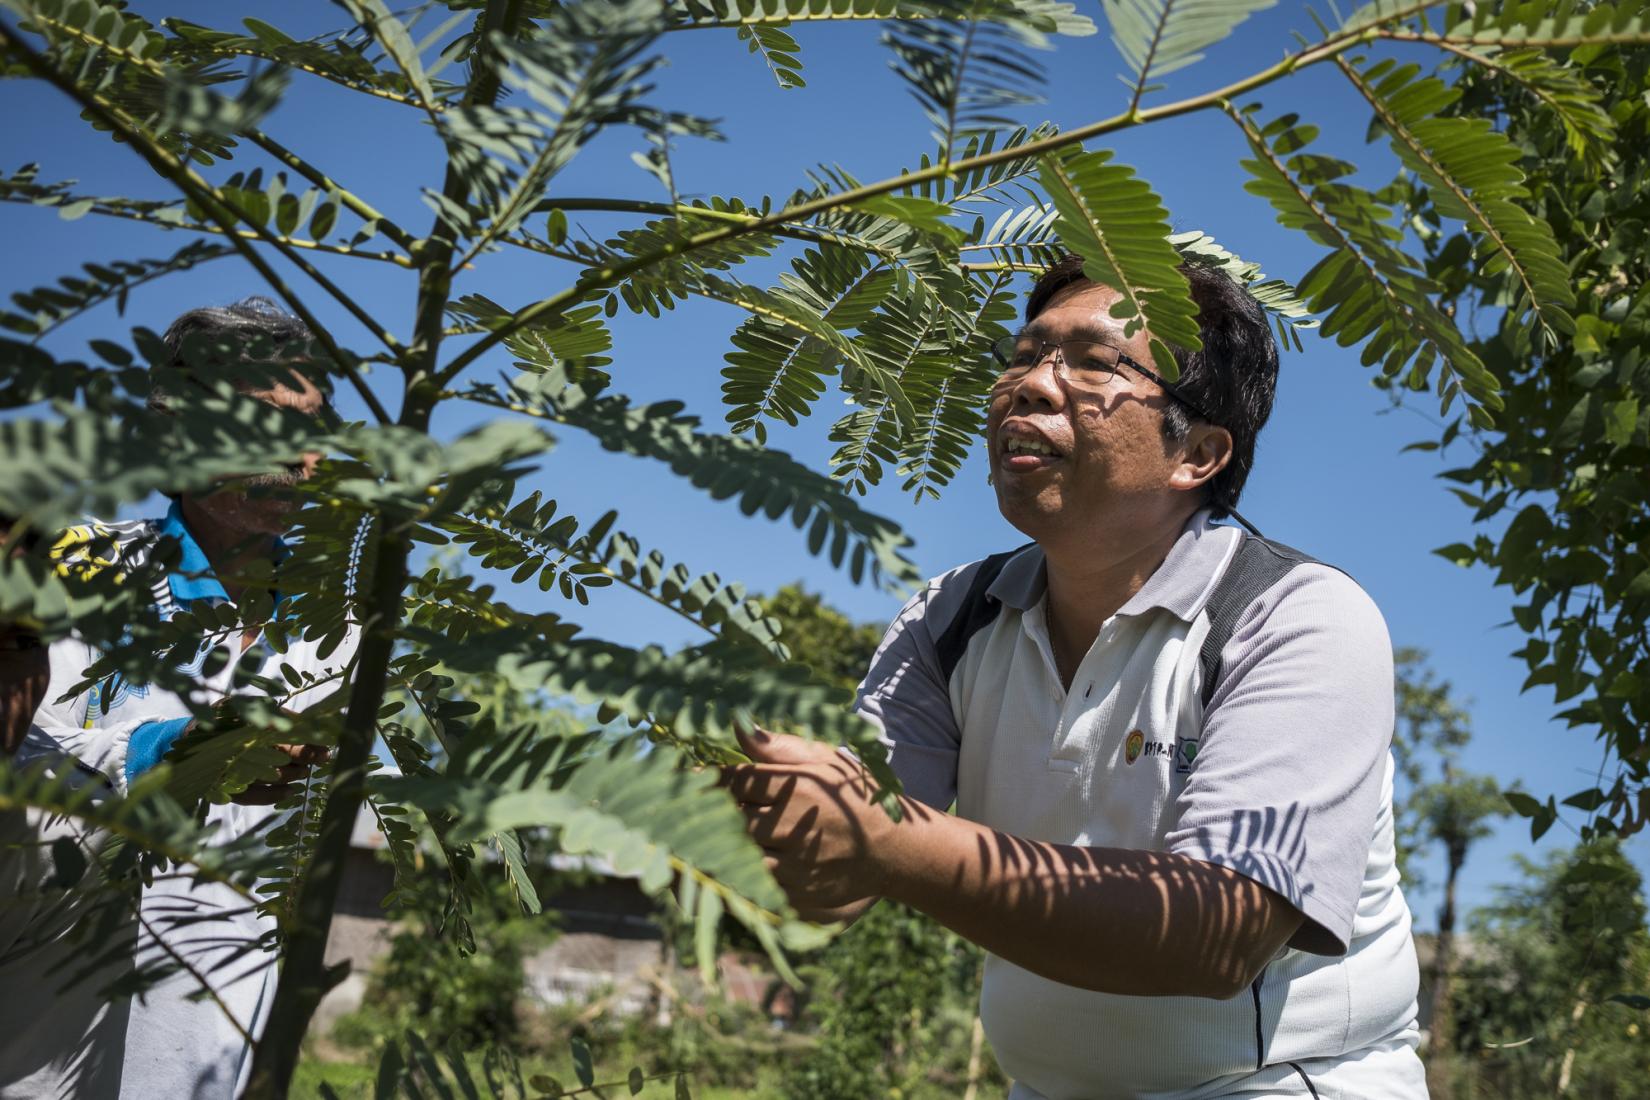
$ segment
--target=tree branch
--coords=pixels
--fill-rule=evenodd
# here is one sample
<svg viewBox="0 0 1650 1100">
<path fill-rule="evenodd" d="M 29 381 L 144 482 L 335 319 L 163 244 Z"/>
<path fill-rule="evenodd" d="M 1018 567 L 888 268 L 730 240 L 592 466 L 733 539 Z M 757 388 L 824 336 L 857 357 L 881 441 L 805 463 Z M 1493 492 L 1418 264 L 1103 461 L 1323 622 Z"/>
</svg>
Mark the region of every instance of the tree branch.
<svg viewBox="0 0 1650 1100">
<path fill-rule="evenodd" d="M 191 43 L 192 48 L 205 52 L 225 57 L 245 56 L 267 61 L 301 71 L 355 91 L 426 111 L 439 113 L 445 110 L 445 106 L 439 103 L 425 103 L 418 99 L 346 77 L 264 51 L 248 48 L 230 48 L 220 45 L 210 45 Z"/>
<path fill-rule="evenodd" d="M 260 130 L 249 129 L 243 132 L 247 138 L 316 186 L 336 195 L 342 204 L 360 217 L 377 225 L 379 231 L 410 253 L 416 244 L 415 239 L 397 224 L 354 193 L 342 187 L 325 174 Z"/>
<path fill-rule="evenodd" d="M 458 355 L 441 373 L 443 383 L 452 379 L 471 363 L 517 331 L 620 282 L 632 274 L 667 258 L 686 254 L 751 233 L 767 231 L 876 196 L 902 190 L 926 182 L 952 178 L 999 163 L 1035 157 L 1100 136 L 1157 121 L 1219 107 L 1229 99 L 1264 86 L 1375 38 L 1378 26 L 1333 35 L 1321 43 L 1306 48 L 1261 71 L 1216 90 L 1170 104 L 1120 114 L 1049 137 L 955 161 L 943 162 L 846 191 L 811 199 L 738 225 L 707 231 L 648 254 L 596 270 L 591 277 L 516 312 L 510 319 Z"/>
<path fill-rule="evenodd" d="M 123 137 L 128 145 L 159 175 L 196 200 L 247 260 L 305 323 L 381 422 L 388 423 L 389 417 L 330 333 L 272 267 L 240 236 L 235 223 L 251 221 L 169 151 L 155 143 L 132 118 L 86 93 L 12 33 L 12 29 L 0 22 L 0 45 L 34 73 L 81 105 L 84 111 Z M 343 303 L 352 313 L 365 311 L 281 243 L 264 238 Z"/>
</svg>

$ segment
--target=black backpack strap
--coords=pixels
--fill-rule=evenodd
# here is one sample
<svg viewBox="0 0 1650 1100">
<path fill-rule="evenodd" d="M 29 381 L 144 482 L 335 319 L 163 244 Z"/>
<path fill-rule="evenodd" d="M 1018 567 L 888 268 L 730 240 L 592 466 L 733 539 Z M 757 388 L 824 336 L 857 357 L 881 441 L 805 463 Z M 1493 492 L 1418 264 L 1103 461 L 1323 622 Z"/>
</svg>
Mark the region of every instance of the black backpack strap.
<svg viewBox="0 0 1650 1100">
<path fill-rule="evenodd" d="M 1241 615 L 1257 599 L 1297 566 L 1318 561 L 1307 554 L 1278 542 L 1244 533 L 1242 544 L 1204 607 L 1211 623 L 1200 652 L 1200 665 L 1202 673 L 1201 700 L 1206 709 L 1211 700 L 1220 674 L 1223 649 L 1230 640 Z"/>
<path fill-rule="evenodd" d="M 1001 602 L 989 596 L 988 591 L 1008 562 L 1033 544 L 1029 543 L 1022 547 L 990 556 L 981 561 L 970 582 L 962 604 L 936 642 L 936 653 L 945 683 L 949 683 L 952 673 L 961 661 L 970 640 L 978 631 L 991 624 L 1001 611 Z"/>
</svg>

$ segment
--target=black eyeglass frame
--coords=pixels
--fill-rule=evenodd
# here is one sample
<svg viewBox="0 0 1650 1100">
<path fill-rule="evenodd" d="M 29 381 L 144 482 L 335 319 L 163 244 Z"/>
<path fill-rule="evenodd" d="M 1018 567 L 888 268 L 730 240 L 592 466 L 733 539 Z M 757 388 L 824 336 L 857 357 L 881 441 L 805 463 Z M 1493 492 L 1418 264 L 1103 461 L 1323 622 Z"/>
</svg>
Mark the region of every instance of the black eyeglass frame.
<svg viewBox="0 0 1650 1100">
<path fill-rule="evenodd" d="M 1218 425 L 1217 420 L 1197 404 L 1179 393 L 1177 385 L 1136 361 L 1114 345 L 1101 341 L 1075 338 L 1064 341 L 1052 341 L 1036 337 L 1030 337 L 1038 340 L 1040 345 L 1033 364 L 1025 369 L 1027 374 L 1043 361 L 1047 348 L 1055 348 L 1059 353 L 1061 363 L 1068 363 L 1061 344 L 1076 342 L 1094 344 L 1112 350 L 1116 356 L 1113 373 L 1117 365 L 1126 366 L 1158 384 L 1169 397 L 1181 404 L 1206 422 Z M 1011 341 L 1017 341 L 1026 337 L 1017 334 L 995 341 L 991 346 L 991 354 L 1001 365 L 1005 374 L 1014 367 L 1006 359 L 1001 349 Z"/>
</svg>

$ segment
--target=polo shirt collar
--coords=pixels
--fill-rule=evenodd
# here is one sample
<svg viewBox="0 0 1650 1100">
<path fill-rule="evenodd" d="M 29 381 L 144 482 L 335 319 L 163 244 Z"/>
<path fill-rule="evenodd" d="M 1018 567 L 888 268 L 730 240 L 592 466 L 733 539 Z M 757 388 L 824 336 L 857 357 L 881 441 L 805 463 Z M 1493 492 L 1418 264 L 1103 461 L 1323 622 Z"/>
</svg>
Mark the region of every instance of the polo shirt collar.
<svg viewBox="0 0 1650 1100">
<path fill-rule="evenodd" d="M 1191 623 L 1199 613 L 1243 534 L 1237 528 L 1216 524 L 1206 508 L 1192 516 L 1162 564 L 1118 611 L 1117 616 L 1133 616 L 1160 607 Z M 1010 608 L 1025 612 L 1042 601 L 1046 587 L 1046 563 L 1040 547 L 1032 543 L 1009 560 L 988 590 L 988 595 Z"/>
<path fill-rule="evenodd" d="M 180 502 L 174 501 L 159 525 L 160 534 L 175 539 L 179 546 L 179 557 L 176 567 L 168 573 L 167 580 L 171 596 L 176 603 L 186 606 L 200 600 L 229 601 L 227 592 L 214 573 L 205 553 L 188 529 L 182 517 Z M 275 541 L 275 560 L 279 562 L 290 555 L 290 548 L 278 537 Z"/>
</svg>

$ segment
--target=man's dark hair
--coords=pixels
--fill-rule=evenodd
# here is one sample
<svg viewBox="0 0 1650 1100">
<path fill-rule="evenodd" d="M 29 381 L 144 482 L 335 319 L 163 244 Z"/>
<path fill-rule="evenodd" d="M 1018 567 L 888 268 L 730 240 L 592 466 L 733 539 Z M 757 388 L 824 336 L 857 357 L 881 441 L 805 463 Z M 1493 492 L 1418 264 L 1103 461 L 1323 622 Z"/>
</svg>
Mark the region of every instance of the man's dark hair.
<svg viewBox="0 0 1650 1100">
<path fill-rule="evenodd" d="M 306 324 L 265 296 L 251 296 L 226 306 L 211 306 L 189 310 L 174 320 L 162 338 L 171 356 L 169 364 L 193 381 L 206 382 L 202 372 L 223 371 L 224 376 L 245 383 L 243 363 L 274 363 L 305 350 L 313 336 Z M 165 392 L 158 385 L 148 398 L 151 408 L 165 409 Z M 316 382 L 326 392 L 324 380 L 317 378 Z"/>
<path fill-rule="evenodd" d="M 1206 485 L 1206 499 L 1218 519 L 1234 510 L 1253 465 L 1256 440 L 1269 417 L 1275 395 L 1278 366 L 1278 349 L 1265 311 L 1250 293 L 1221 270 L 1190 260 L 1178 268 L 1188 280 L 1203 348 L 1195 353 L 1171 346 L 1181 376 L 1170 390 L 1203 409 L 1233 437 L 1231 462 Z M 1036 283 L 1026 303 L 1025 320 L 1030 323 L 1065 287 L 1088 282 L 1081 257 L 1068 255 L 1049 269 Z M 1175 443 L 1185 438 L 1195 417 L 1181 402 L 1171 401 L 1164 411 L 1163 430 L 1166 439 Z"/>
</svg>

